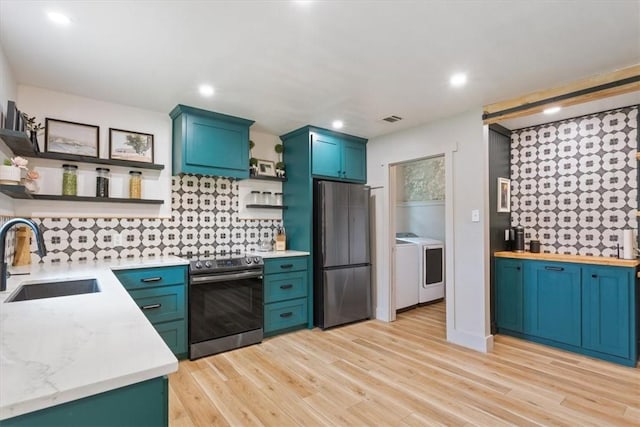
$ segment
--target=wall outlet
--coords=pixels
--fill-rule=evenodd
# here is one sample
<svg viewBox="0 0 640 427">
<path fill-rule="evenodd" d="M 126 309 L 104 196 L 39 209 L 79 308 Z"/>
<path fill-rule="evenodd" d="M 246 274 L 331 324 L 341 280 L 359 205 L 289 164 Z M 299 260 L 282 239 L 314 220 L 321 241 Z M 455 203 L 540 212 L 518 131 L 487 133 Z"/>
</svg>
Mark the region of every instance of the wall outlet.
<svg viewBox="0 0 640 427">
<path fill-rule="evenodd" d="M 475 209 L 476 210 L 472 210 L 471 214 L 471 218 L 472 222 L 479 222 L 480 220 L 480 215 L 479 210 Z"/>
<path fill-rule="evenodd" d="M 119 247 L 123 246 L 123 243 L 122 234 L 115 232 L 112 236 L 112 241 L 113 247 Z"/>
</svg>

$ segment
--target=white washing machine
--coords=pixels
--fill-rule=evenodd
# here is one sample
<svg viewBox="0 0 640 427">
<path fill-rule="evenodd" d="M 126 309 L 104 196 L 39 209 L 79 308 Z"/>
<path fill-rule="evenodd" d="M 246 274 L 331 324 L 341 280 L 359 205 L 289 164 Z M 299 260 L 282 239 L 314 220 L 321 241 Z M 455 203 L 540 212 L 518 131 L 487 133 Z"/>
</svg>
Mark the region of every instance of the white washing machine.
<svg viewBox="0 0 640 427">
<path fill-rule="evenodd" d="M 397 239 L 406 242 L 416 244 L 420 247 L 418 263 L 420 267 L 419 290 L 419 303 L 423 303 L 439 299 L 444 298 L 445 294 L 445 285 L 444 246 L 444 242 L 434 239 L 418 236 L 413 233 L 397 233 Z"/>
<path fill-rule="evenodd" d="M 421 273 L 419 264 L 421 247 L 419 244 L 396 239 L 395 266 L 396 302 L 395 309 L 398 310 L 417 305 L 419 301 L 420 275 Z"/>
</svg>

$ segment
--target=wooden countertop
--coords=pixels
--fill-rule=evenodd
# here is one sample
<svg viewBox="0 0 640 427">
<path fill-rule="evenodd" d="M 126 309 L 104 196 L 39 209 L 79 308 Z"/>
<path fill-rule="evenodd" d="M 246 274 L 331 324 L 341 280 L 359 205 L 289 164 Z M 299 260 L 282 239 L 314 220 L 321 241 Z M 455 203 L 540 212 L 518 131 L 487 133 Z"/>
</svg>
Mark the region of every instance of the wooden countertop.
<svg viewBox="0 0 640 427">
<path fill-rule="evenodd" d="M 614 266 L 635 268 L 640 264 L 640 260 L 628 260 L 608 257 L 592 256 L 573 255 L 542 253 L 521 252 L 503 251 L 499 251 L 494 253 L 494 257 L 520 259 L 526 259 L 548 261 L 578 263 Z"/>
</svg>

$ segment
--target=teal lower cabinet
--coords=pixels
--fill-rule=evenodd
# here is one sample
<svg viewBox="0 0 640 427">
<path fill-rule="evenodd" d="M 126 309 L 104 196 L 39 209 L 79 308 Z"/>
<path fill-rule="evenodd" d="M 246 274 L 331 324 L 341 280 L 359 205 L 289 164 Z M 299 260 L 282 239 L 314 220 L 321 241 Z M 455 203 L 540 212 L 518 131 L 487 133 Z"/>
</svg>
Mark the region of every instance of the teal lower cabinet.
<svg viewBox="0 0 640 427">
<path fill-rule="evenodd" d="M 146 268 L 114 271 L 114 273 L 168 346 L 178 358 L 184 358 L 188 356 L 187 339 L 187 266 L 170 266 L 164 267 Z"/>
<path fill-rule="evenodd" d="M 496 318 L 499 333 L 514 336 L 576 352 L 628 366 L 636 367 L 639 346 L 638 337 L 640 298 L 638 294 L 637 263 L 620 261 L 621 266 L 586 264 L 583 259 L 579 262 L 565 262 L 570 256 L 559 257 L 563 262 L 531 259 L 521 256 L 512 258 L 502 255 L 496 257 Z"/>
<path fill-rule="evenodd" d="M 623 358 L 631 358 L 631 349 L 635 346 L 630 329 L 634 326 L 630 322 L 635 306 L 635 302 L 631 295 L 634 278 L 627 269 L 612 267 L 589 266 L 583 269 L 582 294 L 582 344 L 584 348 L 606 354 Z"/>
<path fill-rule="evenodd" d="M 136 426 L 141 427 L 146 426 L 153 427 L 168 426 L 168 380 L 165 376 L 153 379 L 62 404 L 30 413 L 0 421 L 2 427 L 59 427 Z"/>
<path fill-rule="evenodd" d="M 525 333 L 567 344 L 579 346 L 581 341 L 581 288 L 580 266 L 572 264 L 530 261 L 525 264 L 525 292 L 526 310 L 524 326 Z"/>
<path fill-rule="evenodd" d="M 308 286 L 308 256 L 300 257 L 272 258 L 264 260 L 264 336 L 271 336 L 307 327 L 309 314 L 307 297 L 309 293 Z"/>
<path fill-rule="evenodd" d="M 522 261 L 518 260 L 502 259 L 496 259 L 496 318 L 497 326 L 502 329 L 523 333 L 523 274 Z"/>
</svg>

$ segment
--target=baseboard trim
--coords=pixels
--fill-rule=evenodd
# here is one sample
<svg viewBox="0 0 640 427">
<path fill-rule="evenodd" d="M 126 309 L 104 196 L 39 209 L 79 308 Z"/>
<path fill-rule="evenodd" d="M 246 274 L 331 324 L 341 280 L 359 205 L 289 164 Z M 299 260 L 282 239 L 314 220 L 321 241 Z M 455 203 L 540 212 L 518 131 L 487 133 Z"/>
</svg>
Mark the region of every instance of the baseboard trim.
<svg viewBox="0 0 640 427">
<path fill-rule="evenodd" d="M 455 330 L 451 330 L 447 330 L 447 341 L 451 342 L 451 343 L 485 353 L 493 351 L 494 341 L 494 335 L 482 336 L 475 335 L 467 332 Z"/>
</svg>

